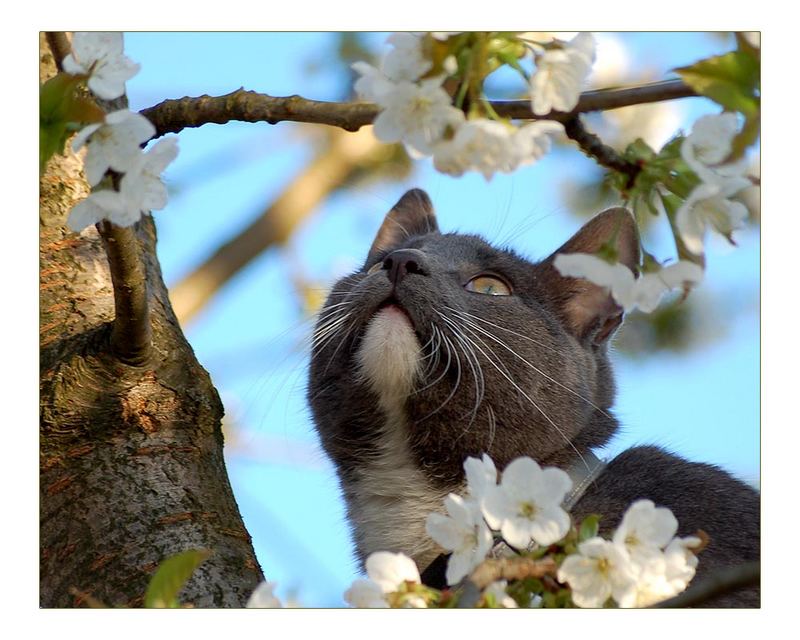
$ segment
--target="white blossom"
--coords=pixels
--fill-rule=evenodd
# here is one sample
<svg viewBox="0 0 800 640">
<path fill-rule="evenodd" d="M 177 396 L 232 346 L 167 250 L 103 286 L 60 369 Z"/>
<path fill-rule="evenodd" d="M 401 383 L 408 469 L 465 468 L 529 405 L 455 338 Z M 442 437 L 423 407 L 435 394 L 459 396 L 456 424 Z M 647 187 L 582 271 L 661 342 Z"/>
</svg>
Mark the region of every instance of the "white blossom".
<svg viewBox="0 0 800 640">
<path fill-rule="evenodd" d="M 93 192 L 86 198 L 77 203 L 70 212 L 67 223 L 72 230 L 78 232 L 91 225 L 95 224 L 103 219 L 108 219 L 119 224 L 121 213 L 125 208 L 120 194 L 116 191 L 107 189 Z"/>
<path fill-rule="evenodd" d="M 670 541 L 677 531 L 678 523 L 675 517 L 667 507 L 658 507 L 650 500 L 636 500 L 626 511 L 612 538 L 614 543 L 625 547 L 633 562 L 644 566 L 651 558 L 659 556 L 661 551 Z"/>
<path fill-rule="evenodd" d="M 573 39 L 562 45 L 547 49 L 536 57 L 536 71 L 530 79 L 530 90 L 533 112 L 537 115 L 544 115 L 553 110 L 565 112 L 571 111 L 577 104 L 583 86 L 591 70 L 595 55 L 595 42 L 591 33 L 578 33 Z"/>
<path fill-rule="evenodd" d="M 541 545 L 549 545 L 559 540 L 568 532 L 570 524 L 569 516 L 561 506 L 566 494 L 571 488 L 572 482 L 565 472 L 554 467 L 542 469 L 533 459 L 525 457 L 512 461 L 503 472 L 500 485 L 488 487 L 481 505 L 488 524 L 492 529 L 500 531 L 506 542 L 519 549 L 526 549 L 532 540 Z"/>
<path fill-rule="evenodd" d="M 249 598 L 246 604 L 246 608 L 282 608 L 283 606 L 279 598 L 274 595 L 274 590 L 277 585 L 268 581 L 264 581 L 258 585 Z"/>
<path fill-rule="evenodd" d="M 465 119 L 462 111 L 452 106 L 450 97 L 441 87 L 442 77 L 423 80 L 419 84 L 405 81 L 395 84 L 383 97 L 383 109 L 374 121 L 374 131 L 377 138 L 385 142 L 395 142 L 402 141 L 408 146 L 423 154 L 433 153 L 433 144 L 440 140 L 448 127 L 457 128 Z"/>
<path fill-rule="evenodd" d="M 367 558 L 366 567 L 369 579 L 379 585 L 384 593 L 393 593 L 405 582 L 421 583 L 418 569 L 413 560 L 404 554 L 381 551 L 373 553 Z"/>
<path fill-rule="evenodd" d="M 687 164 L 704 182 L 715 182 L 733 177 L 741 177 L 748 169 L 747 159 L 743 157 L 735 162 L 722 164 L 732 153 L 734 140 L 739 131 L 739 124 L 737 114 L 725 112 L 720 114 L 703 116 L 694 123 L 692 131 L 681 144 L 681 156 Z"/>
<path fill-rule="evenodd" d="M 132 169 L 125 173 L 120 182 L 120 192 L 125 200 L 132 216 L 137 218 L 143 213 L 164 208 L 167 204 L 168 196 L 167 190 L 161 179 L 161 174 L 167 166 L 174 160 L 178 153 L 177 138 L 166 138 L 159 141 L 140 157 L 140 161 Z"/>
<path fill-rule="evenodd" d="M 465 461 L 463 466 L 467 483 L 468 496 L 479 502 L 485 495 L 487 487 L 494 486 L 497 484 L 497 472 L 495 464 L 489 456 L 484 453 L 480 459 L 472 457 L 468 457 Z"/>
<path fill-rule="evenodd" d="M 355 83 L 354 87 L 358 95 L 363 99 L 387 108 L 396 98 L 389 95 L 396 85 L 407 83 L 413 84 L 431 68 L 432 63 L 424 57 L 421 45 L 422 41 L 420 36 L 409 33 L 393 33 L 387 41 L 395 47 L 383 58 L 379 69 L 363 61 L 354 62 L 350 67 L 360 75 Z"/>
<path fill-rule="evenodd" d="M 368 579 L 356 579 L 344 595 L 345 601 L 353 607 L 360 608 L 388 608 L 389 605 L 385 598 L 384 592 L 380 585 Z"/>
<path fill-rule="evenodd" d="M 645 564 L 639 565 L 635 597 L 625 602 L 623 606 L 647 607 L 676 595 L 684 591 L 694 576 L 698 560 L 696 555 L 690 550 L 700 544 L 700 539 L 695 537 L 679 538 L 675 537 L 658 555 L 649 557 Z"/>
<path fill-rule="evenodd" d="M 373 66 L 363 61 L 359 61 L 352 64 L 351 68 L 361 75 L 354 84 L 354 89 L 361 99 L 384 106 L 387 104 L 386 97 L 394 85 L 382 72 Z"/>
<path fill-rule="evenodd" d="M 625 606 L 636 600 L 636 572 L 626 551 L 620 546 L 599 537 L 594 537 L 580 543 L 578 547 L 578 553 L 567 556 L 559 568 L 557 576 L 559 581 L 567 583 L 571 589 L 573 602 L 578 606 L 584 608 L 602 607 L 611 596 L 620 606 Z"/>
<path fill-rule="evenodd" d="M 345 593 L 344 598 L 351 606 L 370 608 L 385 608 L 389 606 L 386 596 L 400 590 L 406 582 L 417 583 L 421 582 L 420 574 L 413 560 L 404 554 L 382 551 L 371 553 L 366 562 L 368 579 L 357 579 Z M 404 595 L 399 603 L 403 607 L 424 608 L 428 606 L 423 598 L 417 594 L 410 592 Z"/>
<path fill-rule="evenodd" d="M 124 173 L 133 167 L 139 160 L 142 153 L 140 145 L 154 136 L 156 132 L 154 125 L 145 117 L 138 113 L 124 109 L 107 114 L 104 123 L 95 123 L 83 128 L 75 137 L 72 143 L 73 150 L 77 152 L 85 143 L 88 149 L 84 164 L 87 180 L 91 186 L 97 185 L 109 169 Z"/>
<path fill-rule="evenodd" d="M 519 608 L 515 600 L 507 594 L 506 589 L 508 584 L 507 580 L 499 580 L 492 583 L 484 589 L 483 596 L 492 595 L 497 606 L 504 608 Z"/>
<path fill-rule="evenodd" d="M 433 154 L 434 166 L 441 172 L 456 176 L 462 175 L 465 171 L 473 169 L 481 172 L 488 181 L 496 171 L 510 173 L 521 165 L 535 161 L 550 149 L 550 139 L 547 134 L 556 131 L 560 125 L 554 123 L 534 122 L 517 129 L 497 121 L 480 118 L 466 121 L 456 131 L 454 136 L 449 140 L 444 140 L 433 145 Z"/>
<path fill-rule="evenodd" d="M 119 191 L 105 189 L 93 192 L 89 197 L 75 205 L 69 216 L 68 223 L 73 230 L 78 231 L 105 218 L 121 227 L 131 226 L 138 221 L 143 213 L 163 208 L 167 202 L 167 190 L 160 177 L 160 173 L 177 155 L 177 140 L 173 138 L 166 138 L 156 143 L 150 150 L 138 156 L 136 163 L 121 178 Z"/>
<path fill-rule="evenodd" d="M 654 272 L 644 274 L 637 279 L 628 267 L 620 263 L 611 264 L 596 256 L 589 254 L 574 253 L 576 254 L 558 254 L 554 261 L 555 268 L 564 276 L 586 279 L 609 290 L 616 302 L 627 312 L 639 307 L 645 314 L 653 311 L 666 293 L 676 288 L 694 286 L 703 279 L 703 269 L 694 263 L 682 260 Z"/>
<path fill-rule="evenodd" d="M 474 501 L 465 501 L 463 497 L 449 493 L 444 502 L 447 514 L 432 513 L 427 516 L 426 531 L 431 538 L 451 554 L 448 560 L 446 578 L 448 585 L 455 585 L 481 563 L 492 548 L 493 540 L 492 534 L 484 521 L 479 505 Z"/>
<path fill-rule="evenodd" d="M 552 140 L 551 135 L 557 134 L 563 131 L 563 125 L 557 122 L 542 120 L 532 122 L 522 126 L 514 133 L 513 144 L 518 161 L 520 165 L 528 164 L 539 159 L 549 152 Z"/>
<path fill-rule="evenodd" d="M 422 47 L 422 37 L 413 33 L 397 32 L 390 35 L 387 40 L 394 47 L 385 57 L 382 64 L 382 71 L 389 80 L 393 82 L 408 81 L 413 82 L 421 78 L 432 66 L 432 62 L 425 57 Z"/>
<path fill-rule="evenodd" d="M 72 44 L 73 52 L 64 58 L 63 67 L 67 73 L 89 75 L 88 83 L 89 89 L 99 97 L 108 100 L 117 98 L 124 94 L 126 81 L 138 73 L 140 65 L 133 62 L 123 54 L 123 34 L 118 32 L 75 32 Z"/>
<path fill-rule="evenodd" d="M 707 227 L 711 227 L 732 242 L 732 232 L 743 227 L 748 216 L 747 208 L 743 203 L 730 200 L 731 196 L 752 185 L 748 179 L 740 176 L 703 183 L 695 187 L 688 197 L 680 206 L 675 217 L 676 227 L 688 250 L 697 255 L 704 253 L 704 238 Z"/>
<path fill-rule="evenodd" d="M 675 537 L 669 542 L 664 551 L 666 564 L 665 576 L 675 590 L 674 595 L 684 590 L 695 574 L 698 561 L 698 556 L 692 551 L 700 546 L 701 542 L 700 538 L 693 536 L 686 537 Z"/>
</svg>

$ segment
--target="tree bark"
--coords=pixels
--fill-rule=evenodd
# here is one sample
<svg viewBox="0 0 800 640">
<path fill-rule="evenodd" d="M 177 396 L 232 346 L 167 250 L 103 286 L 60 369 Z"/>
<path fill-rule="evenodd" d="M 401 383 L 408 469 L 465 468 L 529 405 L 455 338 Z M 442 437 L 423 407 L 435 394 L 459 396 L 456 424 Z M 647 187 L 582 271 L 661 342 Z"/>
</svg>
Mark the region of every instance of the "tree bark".
<svg viewBox="0 0 800 640">
<path fill-rule="evenodd" d="M 181 594 L 181 601 L 197 607 L 242 606 L 263 576 L 234 499 L 224 466 L 221 422 L 223 407 L 206 371 L 199 365 L 173 313 L 155 252 L 156 231 L 149 215 L 134 227 L 146 282 L 152 337 L 151 357 L 141 366 L 126 365 L 112 355 L 110 344 L 114 307 L 114 293 L 102 239 L 94 226 L 76 235 L 64 226 L 71 207 L 89 193 L 78 158 L 70 153 L 52 158 L 40 183 L 40 605 L 44 607 L 81 606 L 89 596 L 111 606 L 140 606 L 151 575 L 164 558 L 187 549 L 209 549 L 212 555 L 200 566 Z M 55 63 L 43 33 L 40 37 L 40 82 L 55 74 Z"/>
</svg>

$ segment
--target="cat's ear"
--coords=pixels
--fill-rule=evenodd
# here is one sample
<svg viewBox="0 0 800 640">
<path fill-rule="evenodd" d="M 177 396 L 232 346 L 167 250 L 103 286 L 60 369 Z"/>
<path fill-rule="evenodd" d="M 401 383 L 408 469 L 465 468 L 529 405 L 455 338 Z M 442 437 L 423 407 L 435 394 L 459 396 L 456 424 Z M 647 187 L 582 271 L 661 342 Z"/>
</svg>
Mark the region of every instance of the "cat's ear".
<svg viewBox="0 0 800 640">
<path fill-rule="evenodd" d="M 431 201 L 426 192 L 420 189 L 413 189 L 406 192 L 386 216 L 371 246 L 367 259 L 367 264 L 372 263 L 378 255 L 383 254 L 394 248 L 400 246 L 406 239 L 415 236 L 439 231 Z"/>
<path fill-rule="evenodd" d="M 623 310 L 613 299 L 608 290 L 584 279 L 561 276 L 552 263 L 557 254 L 582 253 L 594 254 L 613 239 L 619 262 L 623 264 L 636 273 L 640 259 L 639 242 L 637 227 L 631 213 L 623 208 L 612 208 L 602 212 L 590 220 L 571 238 L 548 258 L 537 266 L 537 278 L 546 289 L 551 300 L 555 302 L 567 326 L 576 337 L 599 345 L 607 341 L 622 322 Z"/>
</svg>

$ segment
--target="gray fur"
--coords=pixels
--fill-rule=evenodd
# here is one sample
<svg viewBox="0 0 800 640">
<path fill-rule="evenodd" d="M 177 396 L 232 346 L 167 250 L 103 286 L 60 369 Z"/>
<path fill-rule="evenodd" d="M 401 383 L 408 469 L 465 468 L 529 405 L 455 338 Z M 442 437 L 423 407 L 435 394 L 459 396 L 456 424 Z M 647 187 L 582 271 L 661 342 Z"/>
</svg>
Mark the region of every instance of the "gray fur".
<svg viewBox="0 0 800 640">
<path fill-rule="evenodd" d="M 625 209 L 613 209 L 600 214 L 546 260 L 534 264 L 506 249 L 494 248 L 478 236 L 440 233 L 427 194 L 413 189 L 388 214 L 362 269 L 336 283 L 320 315 L 311 364 L 308 396 L 322 444 L 337 468 L 360 561 L 376 550 L 403 551 L 424 568 L 439 552 L 424 533 L 424 520 L 448 492 L 462 490 L 464 458 L 488 453 L 500 469 L 517 456 L 530 456 L 542 464 L 568 468 L 591 449 L 607 443 L 619 426 L 611 408 L 616 391 L 606 346 L 621 321 L 621 311 L 605 291 L 585 281 L 561 277 L 550 264 L 556 252 L 596 252 L 602 244 L 615 239 L 619 259 L 634 269 L 639 257 L 635 225 Z M 636 447 L 616 457 L 573 509 L 574 518 L 598 512 L 607 531 L 614 528 L 633 499 L 648 498 L 673 510 L 684 536 L 703 528 L 712 540 L 701 555 L 697 580 L 716 569 L 759 558 L 760 502 L 757 492 L 713 466 L 689 462 L 654 447 Z M 513 296 L 491 296 L 465 290 L 465 284 L 478 274 L 492 274 L 511 284 Z M 719 599 L 717 606 L 758 606 L 758 589 Z M 393 252 L 402 249 L 417 250 L 394 254 L 414 261 L 394 285 L 388 277 Z M 413 357 L 397 355 L 397 345 L 412 344 Z M 381 373 L 381 361 L 390 373 Z"/>
</svg>

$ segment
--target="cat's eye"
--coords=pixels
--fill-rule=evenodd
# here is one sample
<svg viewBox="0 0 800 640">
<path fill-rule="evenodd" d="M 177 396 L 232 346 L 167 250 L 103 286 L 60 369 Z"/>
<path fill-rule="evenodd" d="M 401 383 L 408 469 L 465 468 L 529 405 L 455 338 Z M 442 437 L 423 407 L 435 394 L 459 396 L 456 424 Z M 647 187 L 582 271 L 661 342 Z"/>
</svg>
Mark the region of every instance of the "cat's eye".
<svg viewBox="0 0 800 640">
<path fill-rule="evenodd" d="M 511 295 L 511 289 L 509 285 L 498 277 L 487 275 L 482 275 L 472 278 L 464 287 L 469 291 L 486 295 L 501 296 L 507 296 Z"/>
</svg>

